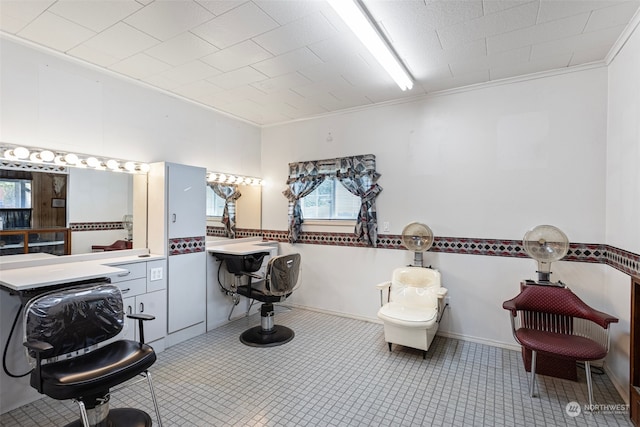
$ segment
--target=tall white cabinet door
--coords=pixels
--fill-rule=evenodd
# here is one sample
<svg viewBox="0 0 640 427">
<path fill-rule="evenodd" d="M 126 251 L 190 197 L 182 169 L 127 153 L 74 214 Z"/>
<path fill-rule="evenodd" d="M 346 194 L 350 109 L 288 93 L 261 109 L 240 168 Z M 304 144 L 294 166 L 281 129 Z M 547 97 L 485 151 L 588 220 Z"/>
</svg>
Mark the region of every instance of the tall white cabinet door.
<svg viewBox="0 0 640 427">
<path fill-rule="evenodd" d="M 206 235 L 206 169 L 176 164 L 167 163 L 168 203 L 168 238 L 177 238 L 201 236 Z"/>
<path fill-rule="evenodd" d="M 204 321 L 206 314 L 206 252 L 190 253 L 170 256 L 168 260 L 168 332 L 172 333 Z"/>
</svg>

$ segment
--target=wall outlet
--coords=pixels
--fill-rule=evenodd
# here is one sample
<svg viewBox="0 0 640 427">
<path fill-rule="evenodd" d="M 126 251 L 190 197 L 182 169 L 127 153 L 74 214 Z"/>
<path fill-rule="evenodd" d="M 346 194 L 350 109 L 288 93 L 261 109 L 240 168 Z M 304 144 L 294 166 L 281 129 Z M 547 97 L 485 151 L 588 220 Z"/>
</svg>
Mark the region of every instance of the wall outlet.
<svg viewBox="0 0 640 427">
<path fill-rule="evenodd" d="M 383 232 L 389 232 L 390 230 L 390 222 L 386 221 L 384 222 L 383 223 Z"/>
<path fill-rule="evenodd" d="M 152 281 L 162 280 L 163 276 L 163 270 L 162 266 L 157 268 L 151 268 L 150 271 L 150 276 L 149 280 Z"/>
</svg>

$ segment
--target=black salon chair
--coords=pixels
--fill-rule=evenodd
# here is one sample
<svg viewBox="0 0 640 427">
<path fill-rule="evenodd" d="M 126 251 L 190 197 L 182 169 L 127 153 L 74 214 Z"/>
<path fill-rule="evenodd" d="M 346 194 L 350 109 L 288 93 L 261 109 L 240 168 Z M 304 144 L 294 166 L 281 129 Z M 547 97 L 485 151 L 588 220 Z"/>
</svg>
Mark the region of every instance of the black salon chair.
<svg viewBox="0 0 640 427">
<path fill-rule="evenodd" d="M 127 315 L 138 320 L 140 342 L 115 338 L 122 330 L 125 324 L 122 295 L 119 287 L 106 283 L 67 288 L 37 296 L 26 304 L 24 314 L 25 345 L 29 357 L 35 364 L 30 380 L 31 385 L 41 393 L 57 400 L 73 399 L 79 404 L 81 419 L 70 424 L 66 427 L 100 427 L 125 426 L 148 427 L 152 425 L 151 417 L 141 409 L 121 408 L 109 410 L 109 389 L 139 375 L 146 376 L 155 408 L 158 426 L 162 426 L 157 402 L 148 368 L 156 361 L 156 355 L 152 347 L 144 343 L 143 320 L 151 320 L 155 317 L 145 314 Z"/>
<path fill-rule="evenodd" d="M 287 327 L 274 324 L 274 303 L 283 301 L 291 295 L 298 282 L 301 258 L 299 253 L 277 256 L 270 259 L 267 266 L 266 273 L 264 277 L 251 273 L 246 274 L 257 281 L 250 281 L 248 285 L 238 286 L 237 293 L 253 300 L 262 302 L 261 311 L 261 325 L 250 328 L 241 334 L 240 339 L 245 345 L 260 347 L 268 347 L 280 345 L 291 341 L 294 337 L 294 331 Z"/>
</svg>

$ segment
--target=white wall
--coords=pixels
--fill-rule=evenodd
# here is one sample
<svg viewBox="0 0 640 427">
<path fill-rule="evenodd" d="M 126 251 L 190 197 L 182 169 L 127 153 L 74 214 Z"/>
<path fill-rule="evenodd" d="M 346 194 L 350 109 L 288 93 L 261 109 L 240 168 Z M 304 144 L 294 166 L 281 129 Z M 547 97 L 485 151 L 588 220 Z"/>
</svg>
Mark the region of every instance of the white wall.
<svg viewBox="0 0 640 427">
<path fill-rule="evenodd" d="M 390 234 L 399 234 L 406 223 L 416 220 L 428 224 L 437 236 L 520 239 L 531 226 L 548 223 L 562 228 L 573 242 L 596 243 L 604 242 L 607 71 L 605 67 L 440 96 L 404 104 L 376 108 L 265 128 L 262 133 L 262 175 L 271 185 L 263 188 L 263 229 L 287 230 L 287 201 L 283 194 L 288 162 L 370 153 L 376 154 L 382 192 L 377 200 L 378 222 L 390 221 Z M 450 289 L 452 308 L 441 330 L 451 335 L 513 346 L 507 313 L 501 307 L 503 301 L 518 294 L 520 279 L 535 278 L 536 263 L 526 259 L 434 253 L 426 254 L 426 262 L 442 270 L 444 286 Z M 372 285 L 388 279 L 393 268 L 411 262 L 412 255 L 406 251 L 326 246 L 285 244 L 282 251 L 299 251 L 303 257 L 303 285 L 291 300 L 297 304 L 375 320 L 379 298 Z M 554 278 L 569 284 L 586 302 L 597 306 L 604 291 L 604 266 L 561 262 L 553 264 Z"/>
<path fill-rule="evenodd" d="M 607 168 L 606 229 L 606 244 L 635 253 L 640 253 L 640 86 L 640 31 L 638 27 L 609 67 L 608 88 Z M 612 344 L 614 350 L 608 360 L 611 375 L 621 384 L 629 384 L 630 282 L 629 276 L 613 269 L 607 269 L 605 291 L 603 298 L 607 310 L 615 312 L 621 320 L 613 329 Z"/>
<path fill-rule="evenodd" d="M 0 37 L 1 65 L 0 140 L 10 143 L 63 150 L 149 162 L 166 161 L 204 167 L 215 171 L 260 176 L 260 130 L 256 127 L 119 77 L 101 72 L 72 60 L 28 47 Z"/>
</svg>

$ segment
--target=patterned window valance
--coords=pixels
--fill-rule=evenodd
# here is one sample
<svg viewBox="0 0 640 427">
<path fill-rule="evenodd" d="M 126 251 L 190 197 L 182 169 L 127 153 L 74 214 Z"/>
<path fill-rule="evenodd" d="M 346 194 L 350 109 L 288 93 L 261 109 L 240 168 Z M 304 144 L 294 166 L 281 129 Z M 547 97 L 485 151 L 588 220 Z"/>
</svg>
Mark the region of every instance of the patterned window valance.
<svg viewBox="0 0 640 427">
<path fill-rule="evenodd" d="M 282 193 L 289 199 L 289 208 L 288 217 L 289 241 L 294 244 L 298 239 L 303 221 L 299 200 L 313 191 L 328 177 L 337 178 L 348 191 L 361 199 L 361 206 L 354 232 L 358 239 L 365 242 L 370 246 L 376 247 L 377 235 L 377 216 L 375 204 L 375 198 L 383 189 L 376 183 L 380 176 L 375 169 L 375 154 L 362 155 L 323 160 L 289 163 L 289 175 L 287 181 L 288 188 Z"/>
</svg>

